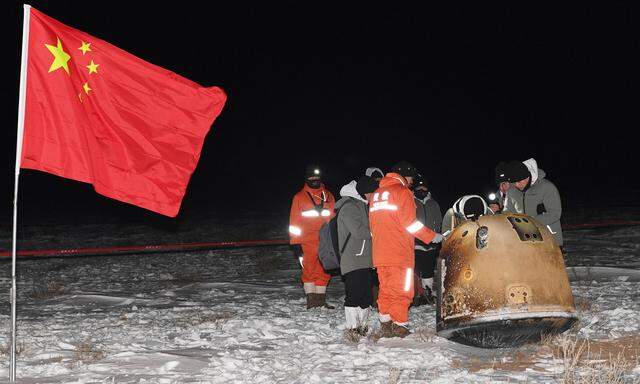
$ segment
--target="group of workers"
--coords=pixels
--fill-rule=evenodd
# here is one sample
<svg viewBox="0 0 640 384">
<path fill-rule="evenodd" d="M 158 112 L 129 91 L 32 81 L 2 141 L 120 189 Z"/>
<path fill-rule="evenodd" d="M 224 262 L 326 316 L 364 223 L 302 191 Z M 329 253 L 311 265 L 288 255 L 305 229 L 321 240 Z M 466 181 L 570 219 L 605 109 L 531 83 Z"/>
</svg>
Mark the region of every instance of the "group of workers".
<svg viewBox="0 0 640 384">
<path fill-rule="evenodd" d="M 409 306 L 434 303 L 433 280 L 440 242 L 451 232 L 453 223 L 463 220 L 475 220 L 482 215 L 507 212 L 527 214 L 547 226 L 556 239 L 558 245 L 562 246 L 562 234 L 560 225 L 561 205 L 558 190 L 546 177 L 533 158 L 525 161 L 500 162 L 494 169 L 498 191 L 491 198 L 489 204 L 479 195 L 464 195 L 447 211 L 443 219 L 439 204 L 432 198 L 427 182 L 412 164 L 404 161 L 395 164 L 386 175 L 377 167 L 368 168 L 364 175 L 341 187 L 339 201 L 323 185 L 321 168 L 313 164 L 306 168 L 304 186 L 293 198 L 290 214 L 290 244 L 302 267 L 302 282 L 307 301 L 307 309 L 319 307 L 334 309 L 326 300 L 326 287 L 332 276 L 321 266 L 318 254 L 320 228 L 336 215 L 338 248 L 340 253 L 340 270 L 345 286 L 345 309 L 346 330 L 363 336 L 369 333 L 368 321 L 372 306 L 377 305 L 380 323 L 375 337 L 404 337 L 410 334 L 408 326 Z"/>
</svg>

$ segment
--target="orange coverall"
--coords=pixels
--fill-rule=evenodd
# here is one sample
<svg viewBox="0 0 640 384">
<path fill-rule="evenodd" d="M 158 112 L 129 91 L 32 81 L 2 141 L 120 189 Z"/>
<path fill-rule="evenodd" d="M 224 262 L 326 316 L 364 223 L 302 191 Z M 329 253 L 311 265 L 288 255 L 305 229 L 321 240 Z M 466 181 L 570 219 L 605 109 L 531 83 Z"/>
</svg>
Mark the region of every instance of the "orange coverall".
<svg viewBox="0 0 640 384">
<path fill-rule="evenodd" d="M 311 189 L 306 183 L 303 188 L 293 198 L 290 214 L 290 224 L 289 228 L 290 240 L 290 244 L 301 244 L 303 254 L 302 267 L 302 283 L 315 283 L 315 286 L 326 287 L 331 277 L 330 275 L 325 272 L 318 258 L 319 236 L 319 231 L 321 226 L 332 218 L 335 201 L 333 195 L 322 185 L 317 189 Z"/>
<path fill-rule="evenodd" d="M 378 299 L 378 307 L 381 321 L 385 322 L 391 320 L 400 325 L 406 325 L 408 321 L 408 309 L 414 295 L 414 236 L 428 244 L 434 239 L 435 233 L 416 219 L 416 208 L 413 195 L 407 186 L 407 180 L 397 173 L 388 173 L 380 182 L 380 186 L 375 192 L 370 204 L 370 226 L 372 234 L 373 248 L 373 264 L 377 271 L 380 284 Z"/>
</svg>

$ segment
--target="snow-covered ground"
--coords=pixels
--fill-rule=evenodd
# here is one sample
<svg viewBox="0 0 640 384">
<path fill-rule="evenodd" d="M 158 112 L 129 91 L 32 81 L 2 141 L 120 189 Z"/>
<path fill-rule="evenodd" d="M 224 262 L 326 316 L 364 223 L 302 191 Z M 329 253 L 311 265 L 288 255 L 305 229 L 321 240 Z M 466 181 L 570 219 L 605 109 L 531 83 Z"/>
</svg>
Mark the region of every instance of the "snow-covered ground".
<svg viewBox="0 0 640 384">
<path fill-rule="evenodd" d="M 344 295 L 341 280 L 333 278 L 328 292 L 329 300 L 338 306 L 336 310 L 318 309 L 307 311 L 299 280 L 299 267 L 287 247 L 269 247 L 166 254 L 19 260 L 18 374 L 24 383 L 74 382 L 133 383 L 246 383 L 347 383 L 356 382 L 379 383 L 556 382 L 561 380 L 565 363 L 553 346 L 537 344 L 512 349 L 486 350 L 456 344 L 435 335 L 434 307 L 426 306 L 411 309 L 410 318 L 413 334 L 405 339 L 383 339 L 376 342 L 367 337 L 355 342 L 344 337 L 342 302 Z M 581 322 L 571 333 L 572 337 L 591 340 L 605 352 L 618 351 L 617 347 L 624 344 L 632 366 L 625 375 L 628 381 L 640 380 L 637 355 L 640 343 L 640 227 L 566 231 L 566 244 L 575 268 L 568 268 Z M 0 348 L 0 377 L 8 377 L 8 356 L 6 352 L 10 321 L 7 294 L 0 295 Z M 0 292 L 7 292 L 10 284 L 10 262 L 0 264 Z M 378 327 L 375 316 L 370 322 L 373 329 Z"/>
</svg>

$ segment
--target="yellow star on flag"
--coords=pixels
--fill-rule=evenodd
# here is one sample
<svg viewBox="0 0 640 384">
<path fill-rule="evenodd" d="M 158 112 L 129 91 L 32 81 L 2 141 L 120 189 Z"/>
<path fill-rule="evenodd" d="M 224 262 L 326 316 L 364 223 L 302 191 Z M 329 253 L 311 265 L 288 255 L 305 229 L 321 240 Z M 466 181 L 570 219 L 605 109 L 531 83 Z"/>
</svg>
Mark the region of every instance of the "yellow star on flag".
<svg viewBox="0 0 640 384">
<path fill-rule="evenodd" d="M 89 91 L 93 90 L 89 87 L 88 82 L 86 82 L 83 84 L 83 88 L 86 94 L 89 94 Z"/>
<path fill-rule="evenodd" d="M 82 51 L 83 55 L 88 51 L 91 51 L 90 47 L 91 43 L 87 43 L 83 41 L 81 43 L 81 47 L 77 48 Z"/>
<path fill-rule="evenodd" d="M 89 69 L 89 74 L 96 73 L 98 73 L 97 68 L 100 65 L 94 63 L 92 59 L 90 65 L 85 66 Z"/>
<path fill-rule="evenodd" d="M 69 76 L 69 70 L 67 62 L 70 60 L 71 56 L 63 50 L 61 42 L 59 38 L 57 38 L 57 46 L 53 46 L 45 43 L 45 45 L 53 56 L 54 56 L 54 60 L 51 65 L 48 72 L 50 73 L 62 67 L 66 72 Z"/>
</svg>

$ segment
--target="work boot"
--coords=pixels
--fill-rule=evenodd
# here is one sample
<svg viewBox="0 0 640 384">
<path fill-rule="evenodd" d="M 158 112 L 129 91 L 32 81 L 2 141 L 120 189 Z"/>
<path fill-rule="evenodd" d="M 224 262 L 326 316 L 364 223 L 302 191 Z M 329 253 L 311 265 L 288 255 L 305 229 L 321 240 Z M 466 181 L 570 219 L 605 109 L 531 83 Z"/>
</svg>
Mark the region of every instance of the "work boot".
<svg viewBox="0 0 640 384">
<path fill-rule="evenodd" d="M 410 302 L 410 307 L 418 307 L 424 305 L 428 304 L 427 303 L 426 297 L 423 295 L 415 295 L 413 299 L 411 303 Z"/>
<path fill-rule="evenodd" d="M 326 301 L 326 294 L 315 294 L 316 298 L 317 296 L 318 305 L 316 306 L 321 307 L 323 307 L 329 309 L 335 309 L 335 307 L 331 305 L 329 305 Z"/>
<path fill-rule="evenodd" d="M 431 288 L 427 287 L 425 287 L 425 296 L 428 305 L 434 305 L 436 302 L 436 298 Z"/>
<path fill-rule="evenodd" d="M 321 303 L 320 305 L 316 294 L 314 293 L 309 293 L 306 295 L 307 299 L 307 309 L 311 309 L 321 306 L 323 305 Z"/>
<path fill-rule="evenodd" d="M 411 334 L 407 327 L 400 325 L 397 324 L 392 322 L 391 327 L 390 334 L 392 335 L 388 337 L 398 337 L 403 338 Z"/>
<path fill-rule="evenodd" d="M 388 321 L 384 322 L 381 322 L 380 325 L 381 325 L 377 332 L 373 335 L 374 340 L 376 341 L 381 338 L 387 338 L 391 337 L 392 321 Z"/>
<path fill-rule="evenodd" d="M 432 291 L 429 287 L 425 287 L 424 289 L 424 293 L 422 295 L 415 297 L 412 303 L 412 306 L 428 305 L 432 305 L 435 304 L 436 300 L 435 296 L 434 296 Z"/>
</svg>

